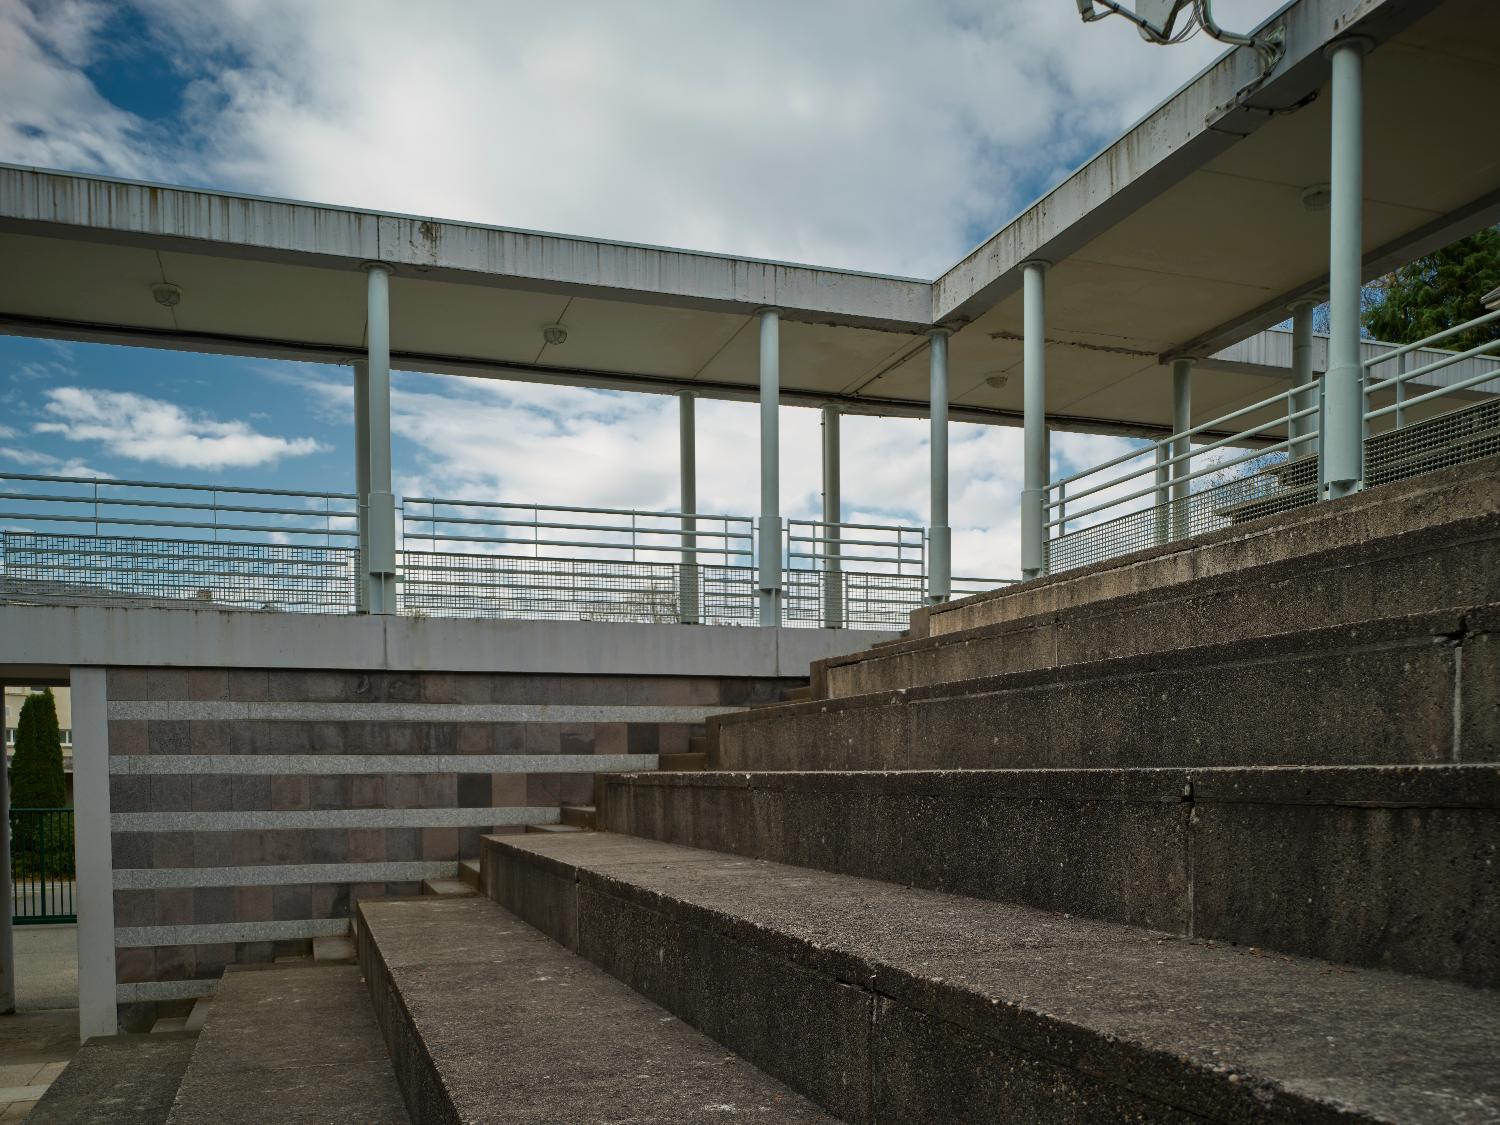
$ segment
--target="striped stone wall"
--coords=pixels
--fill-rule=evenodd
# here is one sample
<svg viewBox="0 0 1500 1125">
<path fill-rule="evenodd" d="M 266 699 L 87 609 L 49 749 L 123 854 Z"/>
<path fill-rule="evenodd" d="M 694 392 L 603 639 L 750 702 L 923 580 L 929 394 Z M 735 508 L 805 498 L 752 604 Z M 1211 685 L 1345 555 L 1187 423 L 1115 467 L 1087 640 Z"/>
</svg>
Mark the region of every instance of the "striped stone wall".
<svg viewBox="0 0 1500 1125">
<path fill-rule="evenodd" d="M 453 873 L 458 859 L 478 857 L 480 835 L 557 821 L 561 804 L 592 802 L 595 773 L 655 768 L 658 754 L 684 751 L 708 714 L 778 698 L 788 680 L 721 677 L 363 672 L 221 669 L 111 669 L 106 677 L 117 987 L 122 1030 L 148 1026 L 162 1003 L 206 994 L 225 965 L 307 954 L 314 936 L 344 932 L 351 904 L 362 896 L 417 893 L 422 878 Z"/>
</svg>

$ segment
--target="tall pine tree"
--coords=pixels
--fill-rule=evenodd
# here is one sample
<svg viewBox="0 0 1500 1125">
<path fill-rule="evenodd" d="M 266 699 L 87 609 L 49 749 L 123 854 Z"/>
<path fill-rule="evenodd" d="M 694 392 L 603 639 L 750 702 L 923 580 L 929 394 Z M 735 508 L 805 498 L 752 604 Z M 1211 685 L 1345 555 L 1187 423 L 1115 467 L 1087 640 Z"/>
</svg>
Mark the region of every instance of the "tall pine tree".
<svg viewBox="0 0 1500 1125">
<path fill-rule="evenodd" d="M 1393 343 L 1411 343 L 1481 316 L 1485 311 L 1480 299 L 1500 285 L 1500 228 L 1488 228 L 1420 258 L 1375 281 L 1367 291 L 1370 297 L 1364 313 L 1364 325 L 1375 339 Z M 1461 351 L 1500 337 L 1500 320 L 1443 341 L 1439 346 L 1448 350 Z"/>
<path fill-rule="evenodd" d="M 16 728 L 15 751 L 11 768 L 11 807 L 16 808 L 60 808 L 66 803 L 66 787 L 56 706 L 51 689 L 30 695 L 23 704 Z"/>
</svg>

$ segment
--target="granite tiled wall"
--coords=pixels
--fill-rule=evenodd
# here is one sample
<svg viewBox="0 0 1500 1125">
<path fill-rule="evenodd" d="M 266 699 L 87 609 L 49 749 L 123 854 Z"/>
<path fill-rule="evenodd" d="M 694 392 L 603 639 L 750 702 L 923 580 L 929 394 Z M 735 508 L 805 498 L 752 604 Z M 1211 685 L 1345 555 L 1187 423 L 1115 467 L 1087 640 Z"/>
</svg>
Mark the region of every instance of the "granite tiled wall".
<svg viewBox="0 0 1500 1125">
<path fill-rule="evenodd" d="M 342 932 L 352 902 L 363 896 L 416 893 L 423 878 L 452 873 L 459 858 L 478 857 L 480 836 L 556 821 L 562 804 L 591 803 L 595 773 L 654 767 L 659 753 L 683 752 L 709 713 L 777 699 L 789 681 L 706 677 L 333 672 L 321 671 L 121 668 L 108 672 L 111 814 L 118 998 L 124 1028 L 148 1026 L 162 1004 L 207 993 L 225 965 L 308 953 L 314 936 Z"/>
</svg>

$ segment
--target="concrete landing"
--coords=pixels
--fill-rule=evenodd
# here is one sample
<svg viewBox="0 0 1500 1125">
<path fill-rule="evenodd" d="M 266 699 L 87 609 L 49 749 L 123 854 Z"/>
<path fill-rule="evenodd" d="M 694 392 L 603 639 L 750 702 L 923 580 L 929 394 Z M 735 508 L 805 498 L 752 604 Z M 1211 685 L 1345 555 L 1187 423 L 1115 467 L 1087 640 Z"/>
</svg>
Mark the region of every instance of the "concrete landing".
<svg viewBox="0 0 1500 1125">
<path fill-rule="evenodd" d="M 94 1038 L 84 1044 L 63 1073 L 56 1079 L 25 1120 L 32 1125 L 164 1125 L 198 1037 L 190 1031 Z"/>
<path fill-rule="evenodd" d="M 368 998 L 355 966 L 308 966 L 226 970 L 166 1123 L 170 1125 L 369 1125 L 410 1125 Z"/>
<path fill-rule="evenodd" d="M 363 901 L 359 907 L 361 959 L 414 1121 L 475 1122 L 497 1125 L 579 1122 L 609 1122 L 652 1125 L 747 1121 L 799 1125 L 833 1125 L 832 1117 L 484 898 Z"/>
<path fill-rule="evenodd" d="M 1493 1122 L 1500 1107 L 1500 995 L 1455 984 L 1342 966 L 884 883 L 603 833 L 485 838 L 483 863 L 489 894 L 642 993 L 848 1121 L 1232 1121 Z"/>
</svg>

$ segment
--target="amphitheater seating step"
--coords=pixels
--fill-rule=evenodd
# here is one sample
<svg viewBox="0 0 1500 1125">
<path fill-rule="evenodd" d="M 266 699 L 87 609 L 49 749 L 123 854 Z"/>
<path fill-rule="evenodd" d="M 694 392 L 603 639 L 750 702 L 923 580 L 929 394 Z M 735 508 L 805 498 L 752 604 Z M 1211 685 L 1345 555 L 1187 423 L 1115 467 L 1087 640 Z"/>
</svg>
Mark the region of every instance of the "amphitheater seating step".
<svg viewBox="0 0 1500 1125">
<path fill-rule="evenodd" d="M 707 768 L 708 762 L 708 752 L 662 753 L 658 759 L 658 769 L 662 771 L 695 771 Z"/>
<path fill-rule="evenodd" d="M 583 828 L 575 825 L 560 823 L 554 824 L 528 824 L 525 828 L 525 833 L 536 834 L 569 834 L 587 831 Z"/>
<path fill-rule="evenodd" d="M 487 900 L 393 899 L 360 903 L 358 914 L 362 965 L 413 1120 L 506 1123 L 583 1122 L 677 1123 L 749 1120 L 778 1123 L 832 1123 L 828 1115 L 653 1004 Z"/>
<path fill-rule="evenodd" d="M 198 1037 L 194 1032 L 178 1031 L 164 1033 L 99 1037 L 88 1040 L 25 1118 L 32 1125 L 164 1125 Z"/>
<path fill-rule="evenodd" d="M 1500 1038 L 1500 995 L 1453 983 L 1345 966 L 854 877 L 768 863 L 603 832 L 567 837 L 487 837 L 482 858 L 487 892 L 505 906 L 760 1068 L 850 1122 L 1045 1120 L 1474 1122 L 1492 1119 L 1500 1094 L 1492 1047 Z"/>
<path fill-rule="evenodd" d="M 1155 652 L 834 700 L 782 705 L 710 718 L 717 742 L 710 763 L 718 769 L 876 769 L 1261 765 L 1320 765 L 1489 761 L 1500 758 L 1500 605 L 1489 604 Z"/>
<path fill-rule="evenodd" d="M 458 871 L 458 877 L 469 886 L 477 890 L 480 885 L 480 866 L 477 858 L 460 860 Z"/>
<path fill-rule="evenodd" d="M 603 826 L 614 832 L 711 850 L 1353 963 L 1500 986 L 1500 784 L 1500 765 L 1468 766 L 895 772 L 642 773 L 605 778 Z"/>
<path fill-rule="evenodd" d="M 464 897 L 476 893 L 474 887 L 462 879 L 456 877 L 437 877 L 424 880 L 421 887 L 423 895 Z"/>
<path fill-rule="evenodd" d="M 597 813 L 595 805 L 573 805 L 562 806 L 560 814 L 561 824 L 586 829 L 592 829 L 596 827 L 597 821 Z"/>
<path fill-rule="evenodd" d="M 314 1125 L 410 1125 L 358 968 L 354 966 L 311 966 L 304 967 L 230 968 L 217 986 L 213 1008 L 195 1046 L 166 1122 L 170 1125 Z"/>
</svg>

